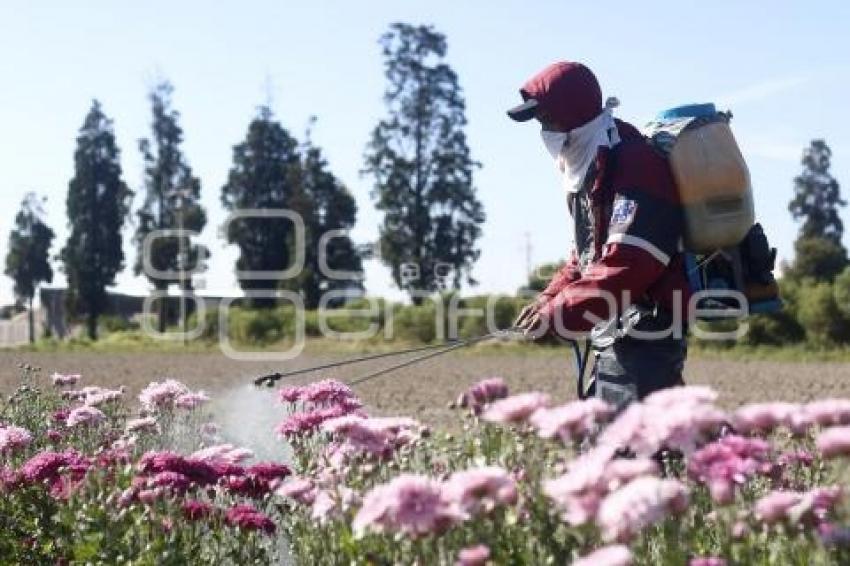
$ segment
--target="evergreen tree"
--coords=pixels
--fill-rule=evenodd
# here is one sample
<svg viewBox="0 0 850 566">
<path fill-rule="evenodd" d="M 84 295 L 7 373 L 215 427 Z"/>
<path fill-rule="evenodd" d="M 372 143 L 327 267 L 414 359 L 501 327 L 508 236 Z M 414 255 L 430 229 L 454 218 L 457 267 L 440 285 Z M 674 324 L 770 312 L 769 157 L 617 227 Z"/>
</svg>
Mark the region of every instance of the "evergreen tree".
<svg viewBox="0 0 850 566">
<path fill-rule="evenodd" d="M 293 200 L 299 190 L 300 176 L 300 160 L 297 141 L 275 120 L 270 108 L 263 106 L 250 124 L 245 140 L 234 147 L 232 166 L 221 196 L 223 206 L 230 211 L 249 209 L 292 209 Z M 237 271 L 273 271 L 284 270 L 290 265 L 294 243 L 294 228 L 291 222 L 280 218 L 253 218 L 242 218 L 229 223 L 226 236 L 229 243 L 235 243 L 241 251 L 236 263 Z M 243 290 L 272 290 L 280 287 L 280 280 L 240 278 L 239 283 Z M 258 298 L 250 300 L 254 306 L 272 306 L 275 300 Z"/>
<path fill-rule="evenodd" d="M 183 131 L 179 124 L 179 113 L 171 107 L 172 84 L 162 81 L 149 94 L 152 111 L 152 137 L 139 140 L 139 148 L 145 161 L 144 178 L 144 202 L 137 212 L 138 223 L 134 238 L 137 248 L 137 256 L 134 272 L 138 275 L 144 272 L 143 249 L 146 236 L 155 230 L 175 230 L 180 228 L 200 232 L 206 224 L 206 214 L 200 203 L 200 181 L 192 173 L 181 148 L 183 140 Z M 150 250 L 149 265 L 159 271 L 184 272 L 196 265 L 200 259 L 205 259 L 205 249 L 191 244 L 188 237 L 158 237 L 153 240 Z M 178 284 L 185 292 L 192 288 L 191 278 L 188 274 L 179 281 L 180 277 L 162 278 L 150 273 L 144 273 L 157 291 L 166 291 L 171 284 Z M 159 331 L 163 333 L 167 321 L 165 300 L 159 302 Z"/>
<path fill-rule="evenodd" d="M 376 207 L 385 214 L 380 229 L 381 257 L 391 269 L 393 280 L 401 287 L 407 286 L 406 264 L 411 264 L 413 280 L 409 290 L 435 291 L 441 288 L 441 269 L 449 265 L 453 273 L 451 284 L 456 290 L 465 276 L 468 284 L 475 284 L 470 269 L 481 253 L 475 244 L 480 235 L 485 215 L 473 185 L 473 170 L 478 164 L 472 160 L 464 131 L 466 123 L 465 105 L 456 74 L 444 61 L 447 49 L 446 38 L 431 27 L 395 23 L 380 40 L 385 60 L 385 74 L 388 84 L 384 97 L 389 115 L 376 126 L 366 153 L 365 172 L 374 177 Z M 414 303 L 421 303 L 421 297 L 413 296 Z"/>
<path fill-rule="evenodd" d="M 5 274 L 14 280 L 14 294 L 28 305 L 29 329 L 29 342 L 35 342 L 33 302 L 36 289 L 41 282 L 52 282 L 53 273 L 49 260 L 49 250 L 55 235 L 53 231 L 44 221 L 43 199 L 39 199 L 34 193 L 28 193 L 23 200 L 21 207 L 15 218 L 15 228 L 11 231 L 9 239 L 9 248 L 6 258 Z"/>
<path fill-rule="evenodd" d="M 97 320 L 106 307 L 106 287 L 114 284 L 116 275 L 124 266 L 121 231 L 128 213 L 133 194 L 121 178 L 120 151 L 116 143 L 111 120 L 103 113 L 100 103 L 95 100 L 79 132 L 74 158 L 75 173 L 69 184 L 66 206 L 71 233 L 61 255 L 68 281 L 68 306 L 71 313 L 86 315 L 87 330 L 90 338 L 97 339 Z"/>
<path fill-rule="evenodd" d="M 298 277 L 285 283 L 285 287 L 295 290 L 300 290 L 303 295 L 306 309 L 316 308 L 324 292 L 334 290 L 349 290 L 362 291 L 362 259 L 356 246 L 348 236 L 335 236 L 322 244 L 321 237 L 334 230 L 350 230 L 356 222 L 357 207 L 355 199 L 345 186 L 328 169 L 328 165 L 319 148 L 312 144 L 309 133 L 302 151 L 300 186 L 291 203 L 293 209 L 298 209 L 305 221 L 306 237 L 305 268 Z M 321 268 L 319 252 L 324 253 L 326 268 L 337 271 L 346 271 L 359 274 L 352 278 L 329 277 Z"/>
<path fill-rule="evenodd" d="M 831 157 L 832 153 L 824 140 L 813 140 L 810 145 L 804 152 L 802 160 L 803 172 L 794 179 L 794 197 L 789 204 L 789 210 L 795 220 L 802 222 L 795 246 L 796 256 L 791 275 L 798 277 L 812 277 L 819 280 L 830 280 L 847 265 L 847 252 L 842 243 L 843 225 L 838 212 L 839 208 L 847 205 L 841 197 L 838 182 L 830 175 Z"/>
</svg>

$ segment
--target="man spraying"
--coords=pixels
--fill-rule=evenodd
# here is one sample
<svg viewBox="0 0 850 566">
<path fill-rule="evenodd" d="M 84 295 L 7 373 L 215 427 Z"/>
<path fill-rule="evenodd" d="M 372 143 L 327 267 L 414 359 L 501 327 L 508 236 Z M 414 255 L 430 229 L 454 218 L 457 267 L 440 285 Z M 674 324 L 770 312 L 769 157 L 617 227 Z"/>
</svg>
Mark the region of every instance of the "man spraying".
<svg viewBox="0 0 850 566">
<path fill-rule="evenodd" d="M 581 63 L 561 62 L 548 66 L 525 83 L 520 90 L 523 103 L 507 112 L 516 121 L 538 120 L 544 144 L 561 172 L 569 211 L 574 221 L 575 246 L 567 262 L 533 303 L 524 308 L 514 324 L 535 339 L 549 334 L 571 339 L 590 332 L 596 358 L 592 372 L 596 396 L 619 407 L 659 389 L 681 384 L 687 345 L 681 318 L 689 299 L 682 254 L 683 215 L 668 162 L 635 127 L 612 116 L 616 100 L 610 98 L 603 107 L 600 87 L 594 74 Z"/>
</svg>

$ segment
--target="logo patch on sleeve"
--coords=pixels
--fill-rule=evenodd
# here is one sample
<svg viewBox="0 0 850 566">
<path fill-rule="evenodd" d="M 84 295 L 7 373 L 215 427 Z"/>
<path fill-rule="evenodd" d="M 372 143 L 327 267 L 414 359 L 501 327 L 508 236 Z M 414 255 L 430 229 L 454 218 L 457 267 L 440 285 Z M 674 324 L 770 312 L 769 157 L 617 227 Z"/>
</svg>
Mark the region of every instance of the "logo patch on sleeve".
<svg viewBox="0 0 850 566">
<path fill-rule="evenodd" d="M 633 200 L 625 198 L 618 198 L 614 203 L 610 221 L 610 225 L 627 225 L 631 223 L 634 217 L 637 207 L 637 203 Z"/>
</svg>

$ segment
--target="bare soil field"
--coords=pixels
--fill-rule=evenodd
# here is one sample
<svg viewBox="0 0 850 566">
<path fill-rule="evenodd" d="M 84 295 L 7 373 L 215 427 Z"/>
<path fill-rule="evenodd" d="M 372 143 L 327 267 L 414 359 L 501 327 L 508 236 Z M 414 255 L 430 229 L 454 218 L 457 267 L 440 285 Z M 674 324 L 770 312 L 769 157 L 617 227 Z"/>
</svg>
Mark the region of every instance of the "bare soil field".
<svg viewBox="0 0 850 566">
<path fill-rule="evenodd" d="M 502 376 L 514 392 L 537 389 L 551 393 L 558 400 L 574 396 L 574 371 L 570 350 L 503 350 L 483 348 L 443 356 L 377 378 L 356 387 L 357 392 L 372 411 L 378 414 L 405 414 L 437 426 L 456 422 L 447 406 L 466 386 L 484 377 Z M 41 367 L 46 375 L 55 371 L 82 374 L 87 385 L 126 386 L 132 396 L 151 381 L 172 377 L 183 381 L 193 388 L 205 390 L 221 402 L 230 397 L 247 394 L 252 378 L 260 374 L 311 366 L 352 356 L 348 354 L 306 354 L 285 363 L 235 361 L 219 353 L 170 353 L 148 352 L 125 353 L 71 352 L 52 353 L 40 352 L 0 351 L 0 390 L 9 391 L 17 381 L 18 364 L 25 363 Z M 800 401 L 833 396 L 850 397 L 850 363 L 825 362 L 732 361 L 709 358 L 693 358 L 688 361 L 686 376 L 688 383 L 711 385 L 721 393 L 721 404 L 732 406 L 753 401 L 776 400 Z M 295 384 L 330 377 L 346 381 L 393 363 L 385 359 L 290 378 L 287 383 Z M 269 409 L 276 409 L 272 395 L 265 391 L 250 393 L 255 405 L 268 395 Z"/>
</svg>

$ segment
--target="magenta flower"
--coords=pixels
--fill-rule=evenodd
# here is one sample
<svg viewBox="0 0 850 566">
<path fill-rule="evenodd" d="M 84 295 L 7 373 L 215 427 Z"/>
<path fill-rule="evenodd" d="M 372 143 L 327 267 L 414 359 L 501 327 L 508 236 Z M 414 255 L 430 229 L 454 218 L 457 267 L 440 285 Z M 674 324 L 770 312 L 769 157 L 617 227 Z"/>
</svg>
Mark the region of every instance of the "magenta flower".
<svg viewBox="0 0 850 566">
<path fill-rule="evenodd" d="M 292 474 L 291 470 L 287 465 L 274 462 L 260 462 L 247 468 L 246 473 L 263 479 L 268 481 L 281 480 Z"/>
<path fill-rule="evenodd" d="M 837 457 L 850 456 L 850 426 L 842 426 L 825 429 L 817 437 L 816 442 L 816 446 L 818 450 L 825 459 L 831 459 Z"/>
<path fill-rule="evenodd" d="M 605 498 L 599 508 L 597 522 L 602 532 L 603 539 L 610 541 L 627 542 L 647 527 L 664 519 L 668 513 L 678 513 L 684 511 L 688 503 L 688 492 L 686 487 L 676 480 L 651 477 L 646 476 L 635 479 Z"/>
<path fill-rule="evenodd" d="M 302 389 L 300 399 L 318 406 L 325 406 L 341 404 L 345 404 L 357 399 L 353 391 L 348 385 L 333 379 L 326 379 L 309 384 Z"/>
<path fill-rule="evenodd" d="M 140 472 L 144 474 L 154 474 L 168 471 L 182 474 L 195 484 L 202 486 L 211 485 L 217 482 L 220 475 L 212 465 L 203 461 L 184 457 L 169 451 L 148 452 L 141 457 L 137 466 Z"/>
<path fill-rule="evenodd" d="M 302 412 L 290 414 L 283 422 L 278 425 L 276 432 L 280 435 L 286 438 L 292 438 L 314 433 L 325 421 L 348 414 L 352 412 L 339 405 L 336 405 L 325 408 L 316 409 L 308 412 Z"/>
<path fill-rule="evenodd" d="M 630 566 L 632 563 L 632 554 L 628 547 L 623 545 L 609 545 L 596 550 L 591 553 L 572 562 L 572 566 Z"/>
<path fill-rule="evenodd" d="M 445 496 L 440 482 L 425 476 L 402 474 L 386 484 L 375 487 L 365 495 L 362 506 L 354 518 L 352 525 L 355 533 L 362 534 L 368 530 L 379 532 L 400 532 L 414 537 L 430 533 L 440 532 L 452 524 L 463 519 L 464 515 L 449 502 Z"/>
<path fill-rule="evenodd" d="M 44 483 L 42 482 L 54 483 L 58 481 L 62 472 L 68 472 L 74 480 L 82 479 L 89 466 L 89 461 L 77 452 L 72 450 L 62 452 L 44 451 L 27 460 L 20 468 L 20 475 L 22 480 L 29 484 Z"/>
<path fill-rule="evenodd" d="M 79 426 L 93 426 L 105 420 L 106 416 L 103 412 L 96 408 L 91 406 L 83 405 L 70 411 L 66 420 L 65 425 L 71 428 Z"/>
<path fill-rule="evenodd" d="M 200 521 L 210 516 L 214 510 L 210 503 L 198 500 L 187 500 L 182 503 L 183 514 L 188 521 Z"/>
<path fill-rule="evenodd" d="M 227 524 L 247 531 L 261 531 L 269 535 L 273 534 L 276 529 L 274 522 L 266 515 L 250 505 L 246 504 L 238 504 L 228 509 L 225 514 L 225 520 Z"/>
<path fill-rule="evenodd" d="M 457 566 L 485 566 L 487 561 L 491 555 L 489 547 L 481 544 L 462 549 L 458 554 Z"/>
<path fill-rule="evenodd" d="M 67 386 L 74 385 L 80 380 L 81 376 L 80 374 L 61 374 L 55 371 L 50 377 L 53 385 L 57 387 L 62 387 Z"/>
<path fill-rule="evenodd" d="M 529 421 L 537 430 L 540 437 L 548 439 L 557 436 L 565 443 L 581 440 L 587 436 L 597 428 L 598 424 L 613 414 L 614 408 L 603 401 L 595 398 L 581 401 L 576 401 L 552 408 L 540 408 L 531 415 Z"/>
<path fill-rule="evenodd" d="M 480 381 L 472 386 L 464 393 L 459 396 L 456 402 L 457 405 L 463 408 L 469 408 L 474 414 L 478 415 L 486 405 L 500 399 L 505 399 L 508 395 L 508 388 L 503 379 L 499 377 L 494 377 Z"/>
<path fill-rule="evenodd" d="M 498 505 L 515 505 L 518 497 L 516 484 L 508 472 L 502 468 L 494 466 L 489 466 L 469 469 L 452 474 L 444 484 L 443 488 L 444 496 L 454 503 L 465 513 L 470 515 L 490 511 Z"/>
<path fill-rule="evenodd" d="M 549 401 L 549 396 L 539 392 L 528 392 L 530 393 L 519 394 L 496 401 L 487 408 L 482 415 L 482 419 L 490 422 L 508 424 L 514 424 L 526 421 L 535 411 L 548 405 Z"/>
<path fill-rule="evenodd" d="M 705 484 L 709 490 L 713 500 L 721 504 L 730 504 L 734 499 L 734 489 L 736 485 L 742 485 L 751 477 L 770 467 L 770 445 L 763 440 L 730 435 L 706 446 L 692 455 L 688 463 L 688 474 L 693 480 Z"/>
<path fill-rule="evenodd" d="M 33 438 L 31 433 L 24 428 L 11 425 L 5 426 L 0 424 L 0 455 L 6 455 L 18 451 L 27 446 L 31 443 Z"/>
<path fill-rule="evenodd" d="M 278 396 L 281 402 L 292 404 L 300 401 L 305 388 L 298 386 L 290 386 L 281 388 L 278 392 Z"/>
</svg>

